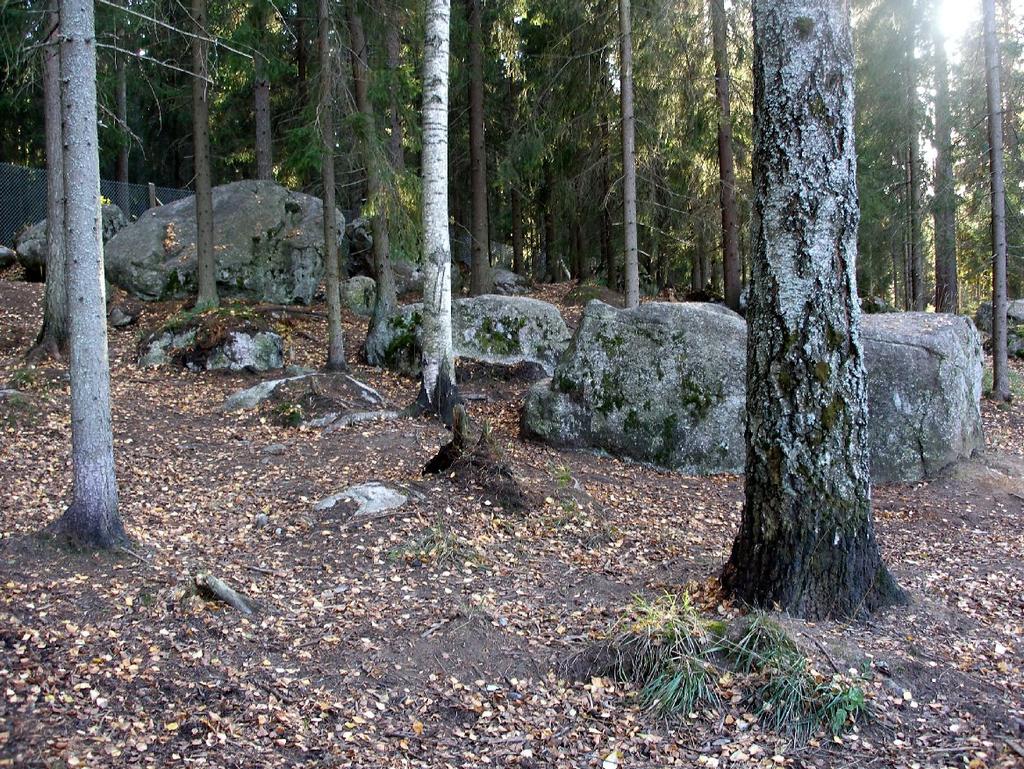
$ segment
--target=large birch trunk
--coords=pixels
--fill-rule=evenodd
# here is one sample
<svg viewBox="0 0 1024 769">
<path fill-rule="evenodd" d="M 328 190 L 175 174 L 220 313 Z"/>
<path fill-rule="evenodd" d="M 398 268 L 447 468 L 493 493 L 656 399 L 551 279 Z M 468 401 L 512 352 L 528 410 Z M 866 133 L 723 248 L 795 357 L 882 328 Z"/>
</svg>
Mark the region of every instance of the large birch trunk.
<svg viewBox="0 0 1024 769">
<path fill-rule="evenodd" d="M 346 366 L 343 329 L 341 320 L 340 269 L 338 256 L 334 154 L 335 138 L 333 120 L 333 59 L 331 55 L 330 42 L 331 23 L 328 0 L 318 0 L 318 44 L 320 63 L 319 119 L 321 131 L 323 196 L 324 212 L 323 218 L 325 247 L 326 295 L 328 322 L 328 352 L 326 368 L 330 370 L 344 370 Z"/>
<path fill-rule="evenodd" d="M 733 155 L 728 54 L 727 23 L 724 0 L 711 0 L 711 8 L 716 91 L 719 106 L 718 125 L 718 153 L 720 176 L 720 203 L 722 227 L 722 247 L 725 302 L 733 311 L 739 311 L 741 290 L 737 205 L 735 192 L 736 184 Z"/>
<path fill-rule="evenodd" d="M 932 21 L 936 91 L 934 104 L 935 116 L 935 195 L 933 207 L 935 257 L 935 312 L 952 313 L 958 312 L 959 300 L 956 242 L 956 198 L 952 157 L 951 125 L 948 69 L 944 38 L 937 18 Z"/>
<path fill-rule="evenodd" d="M 196 37 L 191 40 L 193 59 L 193 132 L 195 187 L 197 271 L 198 295 L 195 308 L 204 309 L 215 307 L 219 304 L 216 281 L 216 262 L 213 233 L 212 187 L 209 140 L 208 67 L 208 44 L 203 38 L 207 37 L 207 0 L 193 0 L 192 13 Z"/>
<path fill-rule="evenodd" d="M 901 599 L 901 594 L 879 557 L 871 509 L 866 386 L 855 279 L 858 212 L 853 127 L 853 55 L 846 0 L 754 0 L 754 234 L 747 365 L 746 496 L 740 531 L 721 579 L 726 588 L 742 600 L 812 618 L 854 616 Z"/>
<path fill-rule="evenodd" d="M 990 159 L 991 222 L 993 254 L 992 317 L 993 398 L 1002 401 L 1010 401 L 1007 349 L 1007 252 L 1001 80 L 1001 68 L 996 33 L 994 0 L 983 0 L 984 28 Z"/>
<path fill-rule="evenodd" d="M 492 272 L 490 262 L 490 239 L 489 235 L 486 152 L 484 117 L 484 82 L 482 48 L 483 42 L 481 0 L 466 0 L 470 33 L 470 49 L 469 118 L 472 214 L 471 241 L 471 268 L 470 295 L 488 294 L 493 288 Z"/>
<path fill-rule="evenodd" d="M 635 134 L 635 126 L 632 67 L 632 44 L 630 10 L 630 0 L 619 0 L 621 78 L 620 85 L 621 114 L 622 120 L 624 229 L 625 295 L 626 308 L 639 306 L 639 270 L 638 251 Z"/>
<path fill-rule="evenodd" d="M 63 168 L 65 197 L 64 240 L 68 256 L 66 282 L 69 311 L 73 494 L 71 503 L 54 530 L 74 546 L 106 548 L 127 539 L 118 511 L 110 406 L 110 382 L 107 347 L 96 109 L 96 43 L 92 0 L 62 0 L 60 13 L 63 134 Z"/>
<path fill-rule="evenodd" d="M 422 368 L 420 393 L 417 403 L 422 410 L 439 415 L 449 426 L 458 397 L 456 386 L 452 336 L 451 279 L 451 252 L 448 222 L 448 84 L 450 37 L 450 0 L 428 0 L 426 12 L 426 29 L 424 54 L 422 139 L 424 263 L 423 317 L 421 327 Z"/>
<path fill-rule="evenodd" d="M 34 348 L 29 356 L 34 358 L 41 355 L 58 358 L 68 350 L 67 296 L 65 274 L 64 213 L 63 146 L 61 116 L 60 50 L 59 45 L 60 34 L 58 0 L 50 0 L 47 18 L 47 43 L 43 48 L 44 114 L 46 137 L 47 181 L 47 249 L 43 323 Z"/>
</svg>

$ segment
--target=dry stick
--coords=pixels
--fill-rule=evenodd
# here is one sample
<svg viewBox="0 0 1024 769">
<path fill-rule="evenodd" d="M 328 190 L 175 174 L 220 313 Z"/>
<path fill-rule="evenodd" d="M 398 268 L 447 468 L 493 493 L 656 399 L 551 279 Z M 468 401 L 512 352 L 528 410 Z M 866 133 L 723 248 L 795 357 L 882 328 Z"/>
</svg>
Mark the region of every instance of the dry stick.
<svg viewBox="0 0 1024 769">
<path fill-rule="evenodd" d="M 833 669 L 837 674 L 842 675 L 843 671 L 838 666 L 829 652 L 819 639 L 810 634 L 804 633 L 808 638 L 809 636 L 819 650 L 824 654 L 827 660 Z"/>
<path fill-rule="evenodd" d="M 220 579 L 208 573 L 200 573 L 195 576 L 194 581 L 197 587 L 211 594 L 244 614 L 250 615 L 256 611 L 256 605 L 250 600 L 230 587 Z"/>
<path fill-rule="evenodd" d="M 133 52 L 112 44 L 103 43 L 95 42 L 96 48 L 103 48 L 113 50 L 136 58 L 141 59 L 186 75 L 190 77 L 195 77 L 202 80 L 209 85 L 214 85 L 213 81 L 207 78 L 201 77 L 192 72 L 168 63 L 148 56 L 139 52 Z"/>
</svg>

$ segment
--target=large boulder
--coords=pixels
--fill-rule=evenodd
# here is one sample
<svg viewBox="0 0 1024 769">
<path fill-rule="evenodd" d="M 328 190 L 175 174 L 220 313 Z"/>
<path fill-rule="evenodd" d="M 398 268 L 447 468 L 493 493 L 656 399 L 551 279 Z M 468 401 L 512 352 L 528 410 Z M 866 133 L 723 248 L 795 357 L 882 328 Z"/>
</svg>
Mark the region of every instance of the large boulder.
<svg viewBox="0 0 1024 769">
<path fill-rule="evenodd" d="M 342 305 L 356 314 L 367 318 L 372 314 L 376 293 L 376 283 L 373 278 L 362 275 L 358 275 L 342 282 L 340 289 Z"/>
<path fill-rule="evenodd" d="M 30 280 L 44 280 L 45 276 L 47 251 L 46 232 L 46 219 L 43 219 L 22 232 L 16 240 L 16 249 L 18 261 L 24 269 L 26 278 Z M 102 239 L 105 244 L 129 224 L 122 210 L 115 204 L 102 205 Z"/>
<path fill-rule="evenodd" d="M 594 300 L 585 309 L 577 333 L 550 380 L 538 383 L 528 393 L 522 416 L 523 434 L 556 446 L 601 448 L 615 455 L 693 474 L 742 471 L 744 460 L 744 440 L 746 328 L 742 318 L 720 305 L 695 303 L 646 304 L 631 310 L 618 310 Z M 974 325 L 964 317 L 918 313 L 889 313 L 862 317 L 862 329 L 869 388 L 869 429 L 874 480 L 881 482 L 909 481 L 932 477 L 953 462 L 970 456 L 983 442 L 980 411 L 981 347 Z"/>
<path fill-rule="evenodd" d="M 895 312 L 862 316 L 861 331 L 868 377 L 869 401 L 869 430 L 872 459 L 872 477 L 877 482 L 911 481 L 934 477 L 946 467 L 970 455 L 984 444 L 980 406 L 982 379 L 982 353 L 979 335 L 970 319 L 962 316 L 916 312 Z"/>
<path fill-rule="evenodd" d="M 453 346 L 456 357 L 490 364 L 511 365 L 526 363 L 538 365 L 550 375 L 561 354 L 569 342 L 570 334 L 562 316 L 554 305 L 531 298 L 484 295 L 453 300 Z M 402 305 L 388 323 L 389 340 L 386 346 L 385 360 L 388 367 L 410 374 L 418 373 L 420 356 L 418 338 L 423 308 L 421 303 Z"/>
<path fill-rule="evenodd" d="M 502 295 L 518 295 L 527 294 L 530 289 L 530 282 L 528 278 L 506 269 L 499 267 L 495 267 L 492 273 L 492 277 L 494 286 L 494 293 Z"/>
<path fill-rule="evenodd" d="M 295 192 L 269 181 L 240 181 L 213 188 L 214 241 L 218 290 L 222 297 L 281 303 L 310 303 L 324 274 L 323 204 L 319 198 Z M 190 197 L 146 211 L 137 221 L 123 230 L 107 244 L 105 256 L 108 279 L 137 298 L 148 300 L 183 298 L 196 292 L 196 230 L 194 197 Z M 343 231 L 344 219 L 338 211 L 339 232 Z"/>
<path fill-rule="evenodd" d="M 539 382 L 528 392 L 521 422 L 526 435 L 560 447 L 596 447 L 619 456 L 695 474 L 742 471 L 744 453 L 743 415 L 745 404 L 746 327 L 741 317 L 718 305 L 699 303 L 650 303 L 622 311 L 596 300 L 587 303 L 577 332 L 550 380 Z"/>
<path fill-rule="evenodd" d="M 144 347 L 139 363 L 141 367 L 162 366 L 176 361 L 192 371 L 222 370 L 256 372 L 277 369 L 284 366 L 284 344 L 281 335 L 270 331 L 247 332 L 243 331 L 231 331 L 226 333 L 222 339 L 209 346 L 197 337 L 196 328 L 179 332 L 166 331 L 149 340 Z"/>
<path fill-rule="evenodd" d="M 1008 301 L 1007 310 L 1007 347 L 1008 355 L 1024 357 L 1024 299 Z M 983 302 L 976 311 L 975 322 L 979 330 L 989 337 L 992 332 L 992 302 Z"/>
<path fill-rule="evenodd" d="M 17 255 L 15 251 L 5 246 L 0 246 L 0 269 L 4 269 L 14 264 L 17 259 Z"/>
</svg>

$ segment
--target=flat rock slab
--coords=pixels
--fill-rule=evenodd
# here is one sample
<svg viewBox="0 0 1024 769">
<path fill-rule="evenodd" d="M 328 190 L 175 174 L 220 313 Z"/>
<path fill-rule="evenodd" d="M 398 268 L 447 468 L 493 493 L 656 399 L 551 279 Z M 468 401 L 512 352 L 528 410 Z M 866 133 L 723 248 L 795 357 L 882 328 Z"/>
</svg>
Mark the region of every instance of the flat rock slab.
<svg viewBox="0 0 1024 769">
<path fill-rule="evenodd" d="M 230 412 L 255 408 L 269 397 L 277 387 L 286 382 L 304 379 L 310 375 L 301 375 L 297 376 L 265 381 L 251 387 L 232 394 L 225 400 L 221 411 Z"/>
<path fill-rule="evenodd" d="M 354 518 L 373 515 L 401 507 L 409 500 L 408 496 L 396 490 L 377 482 L 370 482 L 349 487 L 339 493 L 323 499 L 314 505 L 314 510 L 321 511 L 332 509 L 341 502 L 346 501 L 359 505 L 353 514 Z"/>
</svg>

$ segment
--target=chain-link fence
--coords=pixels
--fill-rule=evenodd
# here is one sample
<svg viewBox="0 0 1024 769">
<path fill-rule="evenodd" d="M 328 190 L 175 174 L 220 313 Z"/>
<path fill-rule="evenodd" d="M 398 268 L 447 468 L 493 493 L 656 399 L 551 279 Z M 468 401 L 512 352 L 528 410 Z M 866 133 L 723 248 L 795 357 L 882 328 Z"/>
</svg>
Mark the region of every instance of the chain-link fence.
<svg viewBox="0 0 1024 769">
<path fill-rule="evenodd" d="M 46 218 L 47 182 L 45 169 L 29 168 L 0 162 L 0 245 L 14 246 L 14 241 L 22 229 Z M 150 185 L 101 180 L 100 185 L 101 195 L 121 208 L 130 220 L 135 219 L 150 207 Z M 162 187 L 152 187 L 158 206 L 192 195 L 191 190 Z"/>
</svg>

